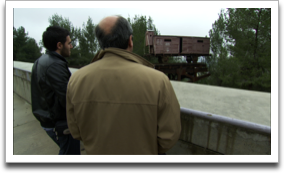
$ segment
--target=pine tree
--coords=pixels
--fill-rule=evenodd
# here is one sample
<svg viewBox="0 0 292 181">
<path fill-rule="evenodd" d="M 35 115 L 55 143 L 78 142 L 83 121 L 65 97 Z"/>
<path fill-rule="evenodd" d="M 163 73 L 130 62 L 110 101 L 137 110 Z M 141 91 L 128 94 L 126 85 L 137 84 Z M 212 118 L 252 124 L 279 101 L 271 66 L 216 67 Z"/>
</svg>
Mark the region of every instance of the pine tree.
<svg viewBox="0 0 292 181">
<path fill-rule="evenodd" d="M 236 9 L 228 9 L 227 12 L 229 16 L 227 23 L 228 41 L 232 43 L 229 47 L 231 55 L 236 58 L 241 62 L 240 75 L 241 79 L 239 83 L 241 88 L 253 90 L 270 91 L 270 85 L 271 77 L 270 79 L 271 55 L 271 9 L 255 8 L 248 8 L 246 9 L 238 8 Z"/>
<path fill-rule="evenodd" d="M 38 58 L 41 56 L 41 49 L 36 42 L 35 39 L 28 37 L 28 33 L 25 32 L 25 28 L 21 26 L 16 30 L 14 26 L 13 29 L 13 60 L 21 61 L 26 62 L 33 62 Z"/>
<path fill-rule="evenodd" d="M 14 28 L 13 26 L 13 60 L 14 60 L 18 59 L 16 58 L 17 54 L 21 51 L 21 49 L 25 44 L 26 40 L 27 42 L 28 36 L 27 38 L 28 33 L 25 33 L 25 31 L 24 27 L 20 26 L 22 27 L 20 27 L 16 30 L 15 26 Z"/>
<path fill-rule="evenodd" d="M 129 16 L 128 20 L 133 28 L 133 38 L 134 36 L 133 43 L 134 45 L 133 52 L 143 57 L 145 54 L 146 52 L 147 54 L 148 49 L 145 45 L 145 34 L 147 30 L 154 30 L 155 35 L 159 35 L 160 34 L 153 22 L 153 20 L 149 15 L 148 20 L 146 16 L 135 15 L 135 17 L 131 19 L 130 18 Z M 144 57 L 145 58 L 149 59 L 148 60 L 153 62 L 157 62 L 156 58 Z"/>
<path fill-rule="evenodd" d="M 199 82 L 201 83 L 245 89 L 270 92 L 271 86 L 271 9 L 259 8 L 238 8 L 236 9 L 227 9 L 226 13 L 223 9 L 219 14 L 219 18 L 214 23 L 211 30 L 209 32 L 211 42 L 210 47 L 212 56 L 203 59 L 207 64 L 211 74 L 211 76 Z"/>
<path fill-rule="evenodd" d="M 82 64 L 86 64 L 90 63 L 90 62 L 99 49 L 97 40 L 95 36 L 94 30 L 95 26 L 93 23 L 91 18 L 89 16 L 87 22 L 86 26 L 83 22 L 83 27 L 82 29 L 78 29 L 78 35 L 80 52 Z"/>
</svg>

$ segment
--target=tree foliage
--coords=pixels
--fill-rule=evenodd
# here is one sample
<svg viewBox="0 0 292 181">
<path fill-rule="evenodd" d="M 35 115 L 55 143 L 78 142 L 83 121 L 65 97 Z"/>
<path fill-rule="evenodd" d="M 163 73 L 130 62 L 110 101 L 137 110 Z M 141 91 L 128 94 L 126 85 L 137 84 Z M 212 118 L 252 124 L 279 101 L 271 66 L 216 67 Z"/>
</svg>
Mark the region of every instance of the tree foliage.
<svg viewBox="0 0 292 181">
<path fill-rule="evenodd" d="M 74 27 L 72 23 L 69 19 L 57 14 L 53 14 L 52 16 L 48 18 L 49 26 L 53 26 L 56 25 L 64 28 L 69 31 L 73 47 L 70 57 L 66 58 L 68 60 L 69 66 L 74 66 L 78 67 L 83 66 L 89 64 L 92 59 L 99 49 L 98 42 L 95 36 L 94 30 L 95 26 L 90 16 L 85 24 L 84 22 L 81 28 Z M 13 53 L 14 59 L 17 59 L 17 56 L 23 59 L 33 59 L 30 61 L 34 63 L 37 50 L 36 47 L 38 47 L 39 52 L 44 46 L 42 40 L 38 44 L 27 36 L 23 27 L 20 27 L 17 31 L 14 27 L 13 33 L 14 37 L 14 48 Z M 134 42 L 134 48 L 133 52 L 141 56 L 144 56 L 146 50 L 145 43 L 145 34 L 147 30 L 151 30 L 155 31 L 155 34 L 160 34 L 153 23 L 153 19 L 149 16 L 148 18 L 145 16 L 136 15 L 131 20 L 129 16 L 128 20 L 132 26 L 133 30 Z M 30 52 L 30 55 L 26 55 L 25 52 Z M 20 52 L 20 47 L 22 47 L 22 50 L 26 50 Z M 148 59 L 151 61 L 155 61 L 155 59 Z M 27 47 L 25 49 L 24 46 L 26 43 Z M 41 55 L 40 51 L 37 58 Z"/>
<path fill-rule="evenodd" d="M 200 81 L 200 83 L 246 89 L 251 90 L 263 91 L 270 92 L 271 86 L 271 9 L 257 8 L 240 8 L 236 9 L 227 9 L 227 11 L 222 10 L 219 15 L 219 18 L 213 23 L 212 28 L 209 32 L 209 35 L 211 40 L 210 47 L 212 56 L 204 59 L 208 66 L 211 76 L 205 79 Z"/>
<path fill-rule="evenodd" d="M 85 63 L 89 63 L 99 49 L 98 43 L 96 38 L 95 36 L 94 29 L 96 25 L 94 24 L 93 23 L 91 18 L 89 16 L 87 22 L 86 26 L 83 22 L 83 26 L 82 29 L 78 29 L 79 51 L 80 49 L 80 60 L 78 61 L 81 61 Z"/>
<path fill-rule="evenodd" d="M 28 37 L 28 33 L 25 32 L 25 28 L 21 26 L 17 30 L 14 26 L 13 29 L 13 60 L 21 61 L 26 62 L 33 62 L 38 58 L 41 56 L 41 52 L 42 48 L 38 46 L 38 45 L 35 40 L 35 39 Z"/>
<path fill-rule="evenodd" d="M 129 16 L 128 19 L 128 23 L 129 21 L 133 29 L 133 38 L 134 36 L 133 43 L 134 45 L 133 52 L 143 57 L 148 50 L 146 46 L 145 45 L 145 34 L 147 30 L 151 30 L 155 32 L 155 35 L 159 35 L 160 34 L 153 22 L 153 20 L 149 15 L 148 20 L 146 16 L 135 15 L 132 19 Z M 156 59 L 147 59 L 153 62 Z"/>
</svg>

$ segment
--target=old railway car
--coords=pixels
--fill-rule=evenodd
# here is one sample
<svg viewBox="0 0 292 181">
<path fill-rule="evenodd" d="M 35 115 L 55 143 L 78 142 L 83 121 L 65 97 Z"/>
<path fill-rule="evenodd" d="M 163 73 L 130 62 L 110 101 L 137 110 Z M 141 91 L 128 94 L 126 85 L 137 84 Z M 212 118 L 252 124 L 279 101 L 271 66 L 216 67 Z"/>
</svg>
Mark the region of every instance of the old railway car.
<svg viewBox="0 0 292 181">
<path fill-rule="evenodd" d="M 148 53 L 144 56 L 153 56 L 158 58 L 159 64 L 155 64 L 155 69 L 159 70 L 167 74 L 171 80 L 180 80 L 183 78 L 189 78 L 189 82 L 195 82 L 201 79 L 210 75 L 207 69 L 206 64 L 197 62 L 199 56 L 210 56 L 209 52 L 210 46 L 210 38 L 204 37 L 175 36 L 154 35 L 154 31 L 146 31 L 145 36 L 145 44 L 148 49 Z M 188 63 L 177 63 L 173 64 L 167 63 L 170 56 L 185 56 Z M 201 72 L 200 76 L 197 75 Z"/>
</svg>

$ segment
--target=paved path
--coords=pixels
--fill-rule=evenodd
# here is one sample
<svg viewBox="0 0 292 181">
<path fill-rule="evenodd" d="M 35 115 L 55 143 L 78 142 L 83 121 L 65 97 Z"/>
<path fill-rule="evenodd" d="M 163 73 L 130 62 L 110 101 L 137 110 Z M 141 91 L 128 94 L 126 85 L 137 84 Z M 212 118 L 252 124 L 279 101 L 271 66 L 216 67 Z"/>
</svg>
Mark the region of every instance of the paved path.
<svg viewBox="0 0 292 181">
<path fill-rule="evenodd" d="M 41 127 L 38 121 L 36 120 L 31 111 L 31 105 L 25 101 L 16 94 L 14 92 L 13 97 L 13 137 L 13 154 L 16 155 L 57 155 L 59 151 L 58 147 L 51 139 Z M 86 152 L 83 150 L 81 152 L 82 155 L 86 155 Z M 81 142 L 81 149 L 83 149 L 83 144 Z"/>
</svg>

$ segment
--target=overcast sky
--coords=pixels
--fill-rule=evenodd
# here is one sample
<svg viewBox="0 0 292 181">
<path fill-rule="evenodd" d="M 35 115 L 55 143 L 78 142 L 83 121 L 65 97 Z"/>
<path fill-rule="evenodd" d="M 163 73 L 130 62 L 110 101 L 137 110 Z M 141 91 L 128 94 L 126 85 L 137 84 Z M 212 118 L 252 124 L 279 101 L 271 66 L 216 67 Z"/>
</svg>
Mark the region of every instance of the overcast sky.
<svg viewBox="0 0 292 181">
<path fill-rule="evenodd" d="M 163 8 L 159 11 L 154 11 L 150 12 L 149 9 L 136 9 L 122 8 L 118 9 L 104 8 L 92 8 L 88 9 L 82 8 L 21 8 L 14 8 L 14 26 L 17 30 L 22 25 L 29 34 L 28 36 L 34 38 L 38 42 L 41 40 L 43 31 L 49 26 L 48 18 L 55 14 L 62 15 L 62 17 L 67 18 L 71 21 L 74 27 L 82 27 L 82 24 L 87 22 L 89 15 L 92 19 L 94 24 L 97 24 L 103 18 L 110 15 L 121 15 L 126 18 L 130 17 L 131 18 L 136 15 L 151 16 L 157 29 L 160 31 L 161 35 L 172 35 L 195 36 L 209 36 L 209 31 L 212 27 L 212 23 L 218 19 L 218 13 L 220 13 L 220 7 L 210 7 L 207 12 L 205 8 L 200 8 L 196 11 L 190 12 L 178 11 L 174 9 L 167 10 Z"/>
<path fill-rule="evenodd" d="M 202 36 L 201 37 L 209 36 L 209 30 L 212 29 L 212 25 L 219 17 L 220 10 L 233 7 L 260 7 L 267 6 L 268 3 L 248 1 L 166 1 L 127 1 L 129 2 L 121 1 L 114 2 L 112 1 L 103 2 L 97 1 L 82 2 L 71 1 L 62 1 L 64 2 L 54 1 L 45 2 L 39 1 L 32 1 L 30 2 L 18 2 L 13 4 L 13 26 L 17 29 L 22 25 L 29 34 L 27 36 L 34 38 L 38 43 L 42 38 L 42 34 L 49 25 L 48 18 L 55 14 L 61 15 L 64 18 L 69 18 L 74 27 L 82 28 L 82 24 L 87 22 L 89 15 L 92 19 L 94 24 L 98 24 L 101 19 L 107 16 L 114 15 L 120 15 L 126 18 L 130 17 L 131 18 L 136 15 L 151 16 L 156 27 L 162 35 Z"/>
</svg>

